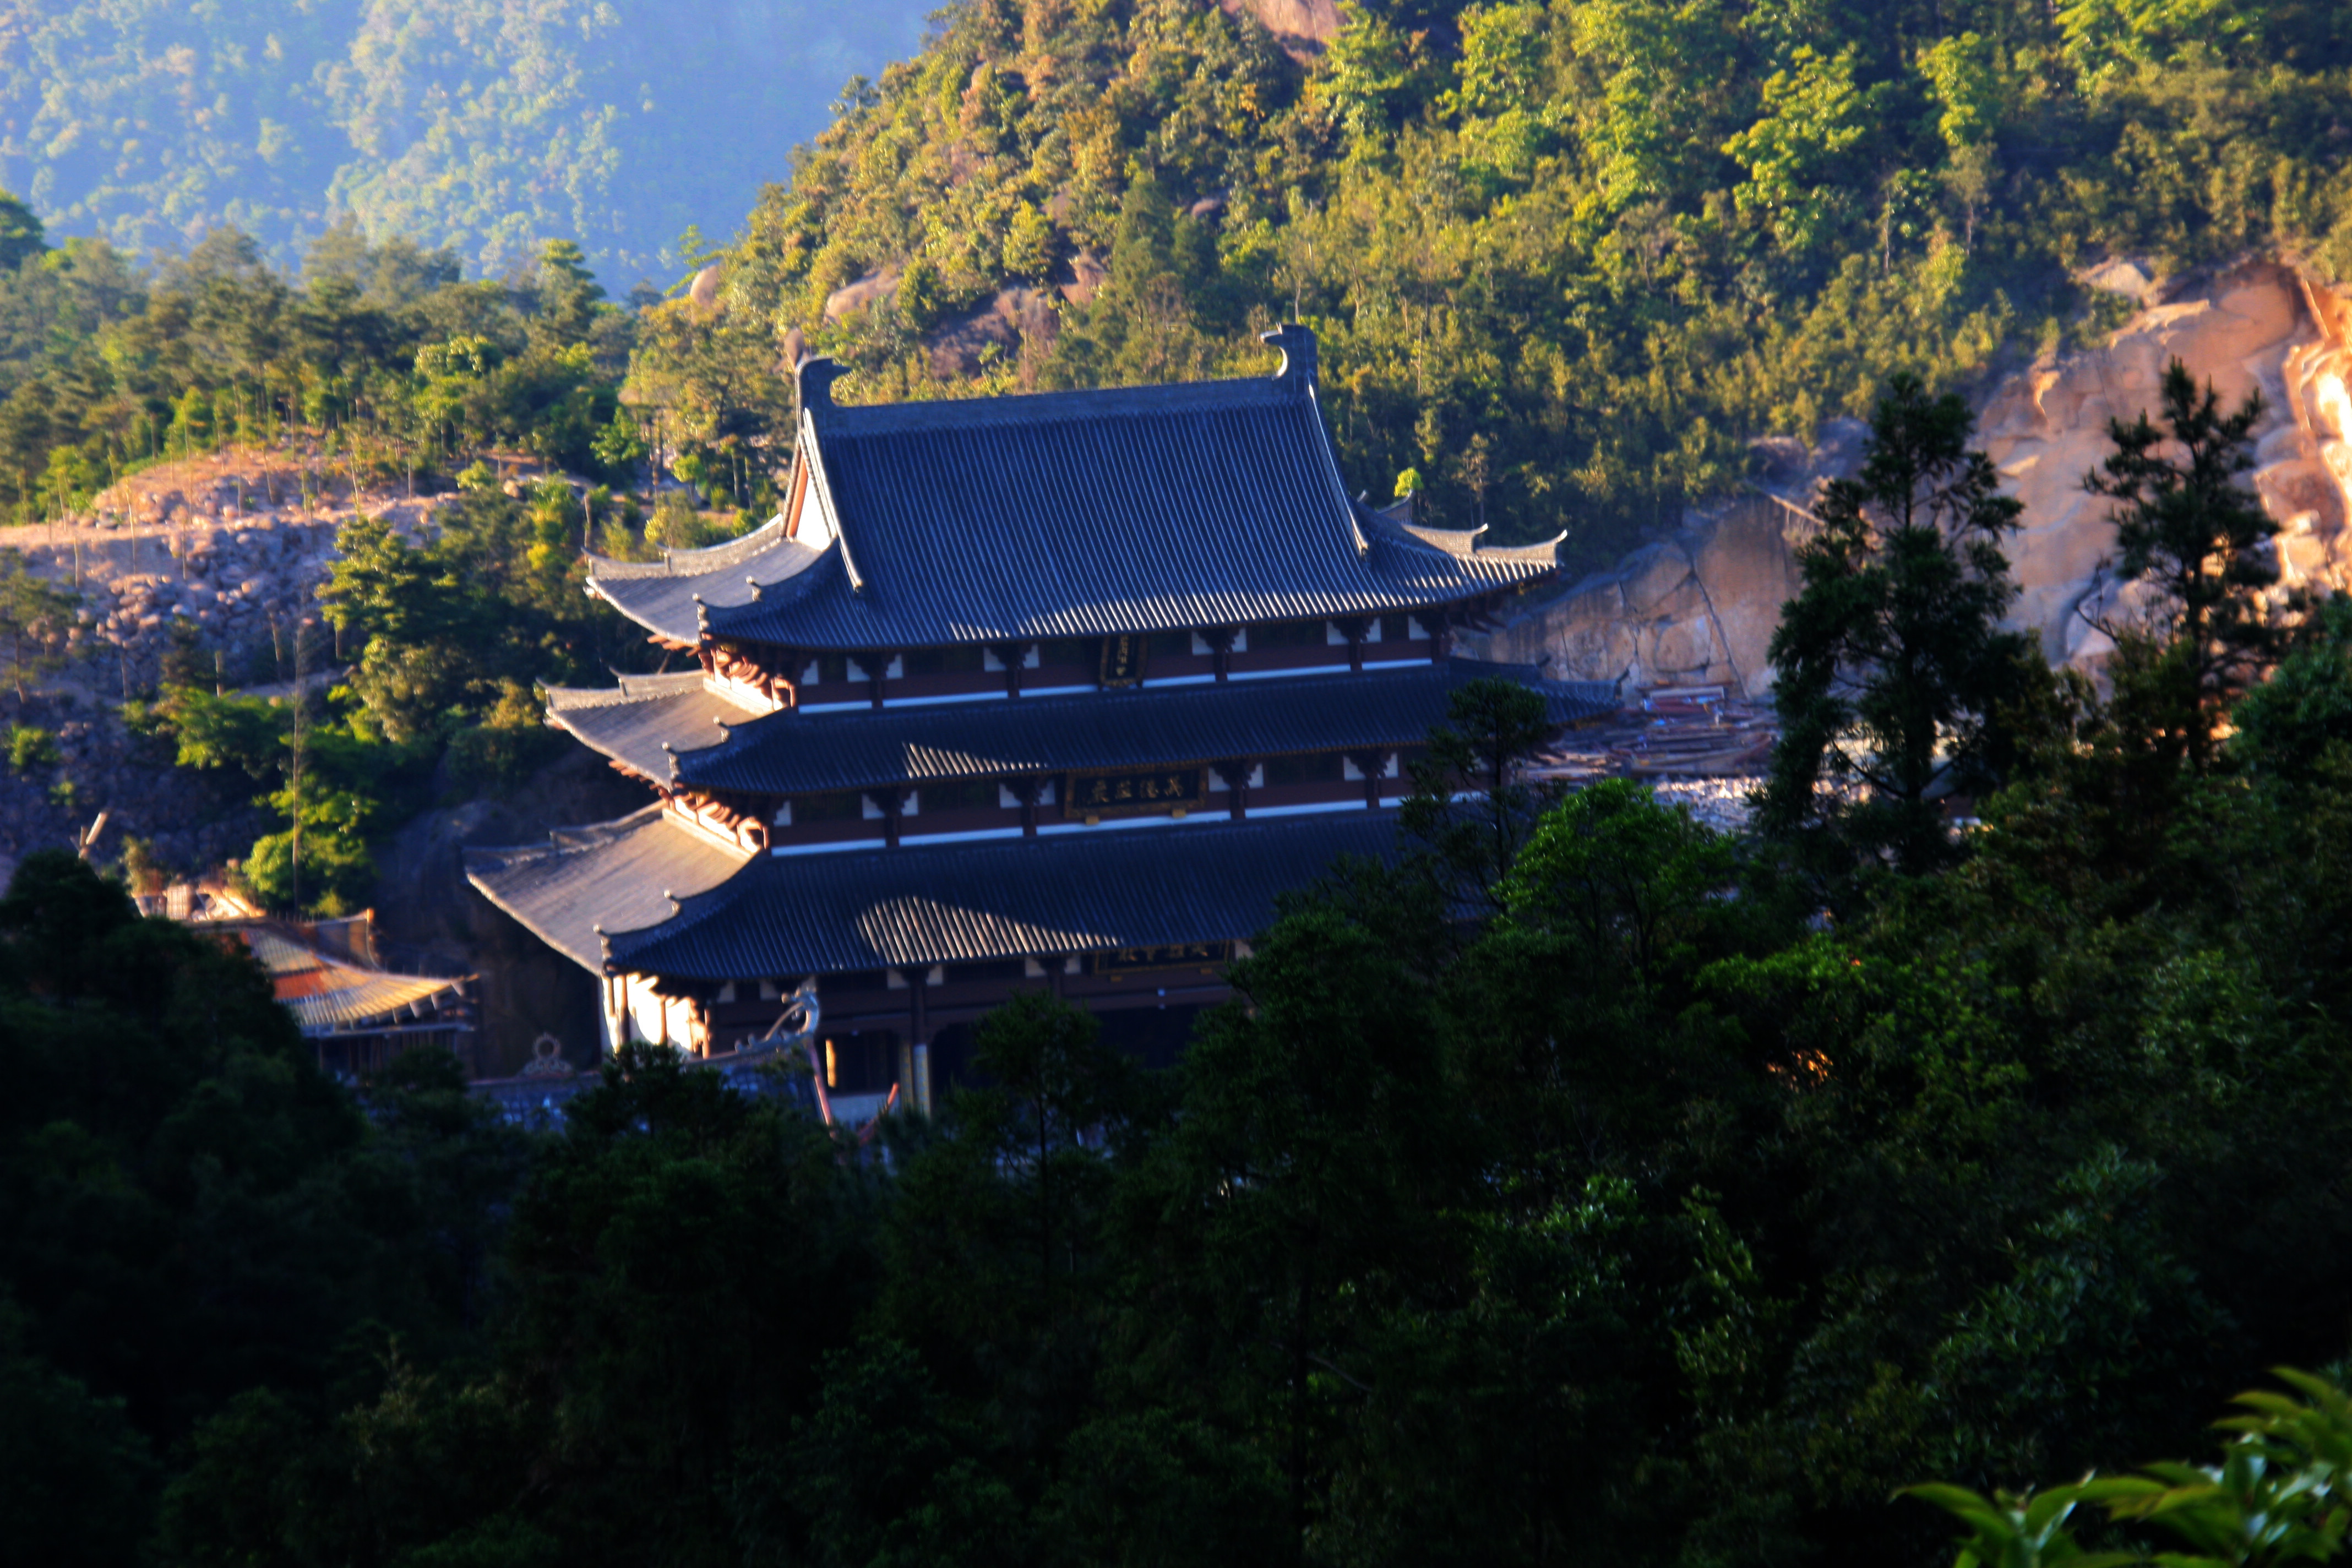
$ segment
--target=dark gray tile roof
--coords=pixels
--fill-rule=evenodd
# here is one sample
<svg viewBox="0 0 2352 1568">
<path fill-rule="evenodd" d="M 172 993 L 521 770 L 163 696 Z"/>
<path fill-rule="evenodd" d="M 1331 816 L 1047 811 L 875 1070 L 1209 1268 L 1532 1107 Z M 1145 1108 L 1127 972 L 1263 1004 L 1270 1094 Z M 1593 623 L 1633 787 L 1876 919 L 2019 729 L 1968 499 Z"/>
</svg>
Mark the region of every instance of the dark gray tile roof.
<svg viewBox="0 0 2352 1568">
<path fill-rule="evenodd" d="M 719 885 L 743 866 L 749 857 L 674 820 L 656 804 L 615 822 L 557 831 L 544 844 L 467 850 L 464 860 L 468 879 L 486 897 L 558 951 L 596 973 L 603 973 L 602 943 L 594 928 L 601 924 L 607 931 L 646 927 L 670 916 L 672 906 L 665 891 L 682 900 Z"/>
<path fill-rule="evenodd" d="M 545 689 L 550 718 L 593 750 L 648 777 L 665 782 L 673 776 L 671 751 L 682 758 L 698 750 L 716 746 L 727 738 L 722 725 L 742 725 L 767 711 L 746 707 L 713 691 L 698 668 L 677 674 L 624 677 L 614 689 Z"/>
<path fill-rule="evenodd" d="M 804 648 L 882 649 L 1214 626 L 1257 621 L 1349 616 L 1453 604 L 1550 572 L 1552 552 L 1451 551 L 1379 520 L 1347 497 L 1310 378 L 1287 377 L 859 407 L 811 399 L 803 454 L 814 458 L 817 495 L 845 537 L 812 567 L 737 605 L 709 612 L 712 632 Z"/>
<path fill-rule="evenodd" d="M 1449 693 L 1475 679 L 1502 678 L 1530 685 L 1545 696 L 1553 720 L 1562 726 L 1616 711 L 1620 701 L 1612 684 L 1545 682 L 1532 667 L 1454 660 L 1317 676 L 853 712 L 770 714 L 736 727 L 724 743 L 677 754 L 679 779 L 706 787 L 790 795 L 928 780 L 1045 773 L 1076 767 L 1107 767 L 1417 744 L 1445 717 Z"/>
<path fill-rule="evenodd" d="M 668 552 L 659 563 L 625 563 L 595 558 L 591 559 L 589 592 L 612 603 L 633 621 L 677 643 L 694 644 L 700 638 L 698 598 L 714 609 L 748 604 L 753 596 L 753 583 L 772 585 L 806 571 L 820 559 L 822 552 L 784 537 L 784 519 L 779 518 L 740 539 L 702 550 Z"/>
<path fill-rule="evenodd" d="M 610 937 L 613 969 L 709 981 L 803 975 L 1250 937 L 1271 921 L 1276 894 L 1314 881 L 1340 855 L 1392 856 L 1395 817 L 1389 812 L 1350 811 L 1241 823 L 1199 821 L 1016 840 L 817 855 L 762 857 L 659 926 Z"/>
</svg>

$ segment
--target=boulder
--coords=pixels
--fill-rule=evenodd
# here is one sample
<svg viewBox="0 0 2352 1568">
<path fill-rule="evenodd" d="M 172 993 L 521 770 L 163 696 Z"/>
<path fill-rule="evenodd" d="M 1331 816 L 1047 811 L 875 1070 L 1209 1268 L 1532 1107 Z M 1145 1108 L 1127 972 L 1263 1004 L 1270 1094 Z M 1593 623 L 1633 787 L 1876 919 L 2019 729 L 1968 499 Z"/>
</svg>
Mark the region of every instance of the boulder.
<svg viewBox="0 0 2352 1568">
<path fill-rule="evenodd" d="M 828 322 L 836 322 L 867 308 L 895 291 L 903 270 L 898 264 L 891 264 L 862 277 L 836 289 L 827 297 L 824 310 L 824 320 Z"/>
<path fill-rule="evenodd" d="M 1082 307 L 1091 303 L 1108 277 L 1106 262 L 1088 252 L 1081 250 L 1071 255 L 1064 265 L 1068 276 L 1058 284 L 1058 291 L 1069 303 Z"/>
<path fill-rule="evenodd" d="M 1335 0 L 1219 0 L 1224 14 L 1235 17 L 1245 11 L 1255 18 L 1292 58 L 1302 64 L 1311 64 L 1338 35 L 1342 23 Z"/>
<path fill-rule="evenodd" d="M 1024 345 L 1034 341 L 1042 347 L 1052 342 L 1060 324 L 1048 293 L 1025 286 L 1003 289 L 979 309 L 937 330 L 928 340 L 933 374 L 945 378 L 969 376 L 980 371 L 983 352 L 992 344 L 1007 356 L 1018 356 Z"/>
<path fill-rule="evenodd" d="M 1465 648 L 1494 658 L 1542 665 L 1557 679 L 1622 679 L 1636 688 L 1686 684 L 1721 684 L 1743 696 L 1760 696 L 1769 687 L 1768 647 L 1782 604 L 1797 588 L 1792 546 L 1811 523 L 1804 512 L 1774 496 L 1759 494 L 1698 511 L 1676 533 L 1634 551 L 1609 571 L 1585 578 L 1551 600 L 1524 610 L 1486 638 L 1465 638 Z"/>
</svg>

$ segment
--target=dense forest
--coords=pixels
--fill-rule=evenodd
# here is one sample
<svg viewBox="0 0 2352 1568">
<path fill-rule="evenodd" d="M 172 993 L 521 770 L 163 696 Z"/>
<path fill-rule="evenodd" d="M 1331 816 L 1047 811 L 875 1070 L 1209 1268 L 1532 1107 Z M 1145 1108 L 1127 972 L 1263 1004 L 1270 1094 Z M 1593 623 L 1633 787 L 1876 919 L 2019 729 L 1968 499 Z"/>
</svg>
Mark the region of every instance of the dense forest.
<svg viewBox="0 0 2352 1568">
<path fill-rule="evenodd" d="M 669 318 L 637 351 L 642 399 L 733 430 L 742 462 L 772 476 L 789 455 L 770 433 L 787 335 L 849 357 L 865 398 L 1255 372 L 1257 328 L 1296 315 L 1324 334 L 1329 412 L 1357 489 L 1421 488 L 1435 515 L 1518 542 L 1566 531 L 1573 560 L 1602 559 L 1639 528 L 1742 480 L 1754 437 L 1810 434 L 1827 415 L 1861 415 L 1898 371 L 1941 390 L 2106 329 L 2127 305 L 2074 281 L 2087 262 L 2131 254 L 2159 274 L 2253 250 L 2290 254 L 2324 277 L 2352 271 L 2352 19 L 2323 0 L 1950 0 L 1893 6 L 1832 0 L 1580 0 L 1468 6 L 1396 0 L 1352 5 L 1327 47 L 1271 34 L 1251 14 L 1176 0 L 969 0 L 939 12 L 922 50 L 842 89 L 831 124 L 793 155 L 743 131 L 799 100 L 743 67 L 754 21 L 729 7 L 667 28 L 632 7 L 294 6 L 183 18 L 70 8 L 6 36 L 16 102 L 0 168 L 61 242 L 47 289 L 84 331 L 146 275 L 148 247 L 186 255 L 214 225 L 241 226 L 273 266 L 400 244 L 525 283 L 547 241 L 569 241 L 615 296 L 640 275 L 611 261 L 672 240 L 691 207 L 708 230 L 651 275 L 668 286 L 694 261 L 720 268 L 715 310 Z M 392 372 L 421 379 L 416 354 L 469 332 L 442 321 L 451 338 L 383 345 Z M 793 31 L 796 72 L 846 58 Z M 131 105 L 177 104 L 168 127 L 125 116 Z M 21 475 L 43 467 L 20 439 L 7 457 Z"/>
</svg>

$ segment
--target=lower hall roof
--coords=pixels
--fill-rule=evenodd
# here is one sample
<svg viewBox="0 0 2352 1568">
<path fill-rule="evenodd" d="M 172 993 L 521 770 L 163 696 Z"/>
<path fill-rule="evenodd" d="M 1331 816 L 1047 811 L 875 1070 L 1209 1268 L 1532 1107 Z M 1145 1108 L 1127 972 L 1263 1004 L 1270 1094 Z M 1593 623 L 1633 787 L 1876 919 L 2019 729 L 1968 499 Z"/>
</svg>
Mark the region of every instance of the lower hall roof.
<svg viewBox="0 0 2352 1568">
<path fill-rule="evenodd" d="M 543 843 L 509 847 L 472 849 L 465 854 L 467 878 L 479 891 L 553 948 L 596 973 L 604 973 L 604 942 L 597 927 L 612 932 L 655 926 L 669 918 L 675 903 L 722 884 L 744 867 L 750 853 L 727 847 L 677 818 L 657 803 L 614 822 L 555 831 Z"/>
<path fill-rule="evenodd" d="M 768 710 L 749 707 L 715 690 L 698 667 L 681 673 L 623 677 L 615 689 L 546 688 L 545 694 L 550 720 L 593 750 L 645 777 L 664 782 L 674 776 L 673 757 L 718 745 L 728 737 L 728 727 L 746 724 Z"/>
<path fill-rule="evenodd" d="M 649 868 L 635 835 L 609 826 L 610 845 L 566 858 L 533 851 L 485 851 L 468 868 L 476 885 L 525 924 L 592 968 L 712 982 L 843 973 L 1246 938 L 1271 922 L 1277 895 L 1316 881 L 1340 855 L 1385 858 L 1395 854 L 1394 813 L 1360 809 L 1241 822 L 1205 820 L 1018 839 L 803 856 L 760 856 L 698 894 L 670 885 L 682 900 L 677 914 L 640 885 Z M 604 924 L 610 956 L 600 964 L 550 932 L 585 933 L 593 921 Z M 632 889 L 626 907 L 593 914 L 593 890 Z M 609 872 L 589 868 L 600 852 L 614 861 Z"/>
</svg>

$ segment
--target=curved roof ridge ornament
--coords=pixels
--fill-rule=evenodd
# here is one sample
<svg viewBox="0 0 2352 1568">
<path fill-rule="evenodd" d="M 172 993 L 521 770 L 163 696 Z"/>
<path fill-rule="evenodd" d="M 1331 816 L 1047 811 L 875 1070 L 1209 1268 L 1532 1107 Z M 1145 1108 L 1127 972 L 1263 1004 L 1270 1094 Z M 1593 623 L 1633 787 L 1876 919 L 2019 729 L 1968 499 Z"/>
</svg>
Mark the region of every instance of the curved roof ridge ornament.
<svg viewBox="0 0 2352 1568">
<path fill-rule="evenodd" d="M 1274 377 L 1278 384 L 1312 394 L 1318 382 L 1318 352 L 1316 335 L 1311 329 L 1298 322 L 1285 322 L 1274 330 L 1261 333 L 1261 341 L 1279 349 L 1284 358 Z"/>
<path fill-rule="evenodd" d="M 818 355 L 803 360 L 794 371 L 796 395 L 801 411 L 805 414 L 817 409 L 828 409 L 835 406 L 830 389 L 833 383 L 848 374 L 848 368 L 829 355 Z"/>
<path fill-rule="evenodd" d="M 1315 416 L 1317 440 L 1325 478 L 1352 536 L 1359 560 L 1370 555 L 1370 541 L 1355 516 L 1355 503 L 1351 502 L 1339 470 L 1328 426 L 1320 410 L 1318 389 L 1319 356 L 1316 333 L 1303 323 L 1286 322 L 1261 335 L 1261 341 L 1278 349 L 1284 357 L 1273 379 L 1276 384 L 1302 395 Z"/>
<path fill-rule="evenodd" d="M 818 435 L 819 425 L 813 406 L 804 401 L 800 418 L 799 445 L 805 457 L 812 491 L 832 535 L 831 547 L 838 548 L 853 594 L 862 595 L 866 584 L 855 558 L 833 498 Z M 835 363 L 828 359 L 807 361 L 801 368 L 805 397 L 810 370 L 821 364 L 832 369 Z M 833 407 L 827 389 L 835 375 L 828 373 L 818 391 L 824 407 Z"/>
</svg>

